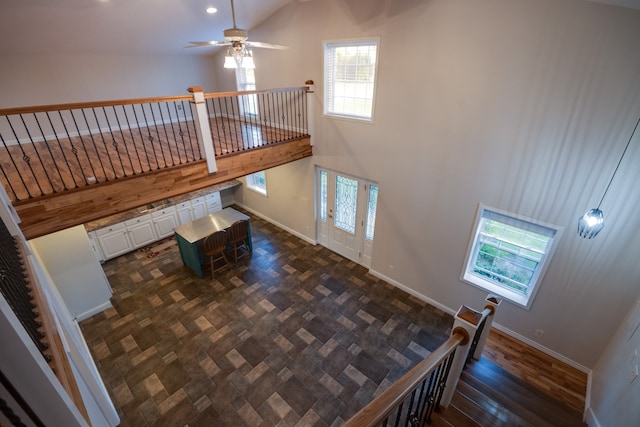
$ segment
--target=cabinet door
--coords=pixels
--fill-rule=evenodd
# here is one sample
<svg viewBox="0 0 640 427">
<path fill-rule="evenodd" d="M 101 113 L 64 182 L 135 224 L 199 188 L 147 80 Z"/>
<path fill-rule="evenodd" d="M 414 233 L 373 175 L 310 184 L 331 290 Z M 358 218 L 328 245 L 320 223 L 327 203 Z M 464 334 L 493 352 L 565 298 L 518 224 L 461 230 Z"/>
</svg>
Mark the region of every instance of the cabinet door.
<svg viewBox="0 0 640 427">
<path fill-rule="evenodd" d="M 125 222 L 126 227 L 128 230 L 131 243 L 134 248 L 138 248 L 154 242 L 157 238 L 150 215 L 145 215 Z"/>
<path fill-rule="evenodd" d="M 104 233 L 97 234 L 99 245 L 105 260 L 107 260 L 131 251 L 133 248 L 131 244 L 126 230 L 123 226 L 115 229 L 108 227 L 104 229 Z"/>
<path fill-rule="evenodd" d="M 222 209 L 222 205 L 221 201 L 220 192 L 215 192 L 205 196 L 206 206 L 207 204 L 207 209 L 209 213 L 213 213 L 218 211 Z"/>
<path fill-rule="evenodd" d="M 193 220 L 198 219 L 208 215 L 207 207 L 205 201 L 205 197 L 201 197 L 191 200 Z"/>
<path fill-rule="evenodd" d="M 104 257 L 101 252 L 100 247 L 98 242 L 98 238 L 95 233 L 96 232 L 90 232 L 86 234 L 88 235 L 92 250 L 96 258 L 99 262 L 103 262 L 105 258 Z"/>
<path fill-rule="evenodd" d="M 178 224 L 178 218 L 175 209 L 169 210 L 164 210 L 163 210 L 153 214 L 152 213 L 154 226 L 158 238 L 162 238 L 167 237 L 173 234 L 175 229 Z"/>
<path fill-rule="evenodd" d="M 191 204 L 189 201 L 181 203 L 177 206 L 177 210 L 180 224 L 184 224 L 192 221 L 193 219 L 191 211 Z"/>
</svg>

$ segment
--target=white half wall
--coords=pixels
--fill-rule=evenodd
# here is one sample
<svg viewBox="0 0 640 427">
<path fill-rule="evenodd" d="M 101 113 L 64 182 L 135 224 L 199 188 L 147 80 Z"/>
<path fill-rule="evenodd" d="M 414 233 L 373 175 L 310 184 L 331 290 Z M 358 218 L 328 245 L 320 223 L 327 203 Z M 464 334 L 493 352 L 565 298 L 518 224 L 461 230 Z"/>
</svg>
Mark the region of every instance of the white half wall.
<svg viewBox="0 0 640 427">
<path fill-rule="evenodd" d="M 111 306 L 112 290 L 104 272 L 94 253 L 84 226 L 77 226 L 30 240 L 31 249 L 36 253 L 51 278 L 73 318 L 81 320 L 97 313 Z"/>
</svg>

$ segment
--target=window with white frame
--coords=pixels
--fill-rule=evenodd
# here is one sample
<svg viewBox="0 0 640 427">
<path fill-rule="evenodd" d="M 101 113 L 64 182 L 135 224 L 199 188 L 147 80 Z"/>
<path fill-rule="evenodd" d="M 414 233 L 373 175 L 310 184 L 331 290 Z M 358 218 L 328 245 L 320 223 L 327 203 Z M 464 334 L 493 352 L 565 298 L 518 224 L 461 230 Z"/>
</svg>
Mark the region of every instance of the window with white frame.
<svg viewBox="0 0 640 427">
<path fill-rule="evenodd" d="M 373 114 L 379 37 L 374 39 L 346 41 L 324 42 L 324 115 L 369 121 L 373 121 Z"/>
<path fill-rule="evenodd" d="M 236 71 L 236 82 L 238 91 L 252 91 L 256 89 L 255 70 L 240 67 L 235 69 Z M 250 95 L 244 95 L 240 97 L 239 107 L 241 115 L 258 116 L 258 100 L 257 95 L 252 94 Z"/>
<path fill-rule="evenodd" d="M 463 281 L 472 284 L 528 309 L 532 302 L 540 282 L 547 268 L 563 228 L 480 205 L 461 277 Z"/>
<path fill-rule="evenodd" d="M 374 237 L 375 223 L 377 207 L 378 192 L 379 188 L 377 185 L 369 184 L 369 190 L 367 208 L 367 212 L 365 232 L 365 238 L 372 241 Z"/>
<path fill-rule="evenodd" d="M 248 188 L 261 194 L 267 196 L 266 180 L 265 171 L 261 171 L 246 176 L 246 184 Z"/>
</svg>

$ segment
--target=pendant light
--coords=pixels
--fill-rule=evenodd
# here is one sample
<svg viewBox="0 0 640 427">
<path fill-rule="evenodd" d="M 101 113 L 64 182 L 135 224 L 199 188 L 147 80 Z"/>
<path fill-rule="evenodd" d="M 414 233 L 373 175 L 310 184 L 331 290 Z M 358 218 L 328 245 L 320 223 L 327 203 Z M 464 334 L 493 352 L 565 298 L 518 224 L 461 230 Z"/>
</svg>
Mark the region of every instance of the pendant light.
<svg viewBox="0 0 640 427">
<path fill-rule="evenodd" d="M 602 203 L 624 157 L 632 139 L 640 123 L 640 117 L 638 120 L 627 143 L 620 159 L 597 207 L 590 210 L 578 219 L 578 234 L 582 237 L 590 239 L 596 236 L 604 227 L 604 221 L 603 212 L 599 209 Z"/>
</svg>

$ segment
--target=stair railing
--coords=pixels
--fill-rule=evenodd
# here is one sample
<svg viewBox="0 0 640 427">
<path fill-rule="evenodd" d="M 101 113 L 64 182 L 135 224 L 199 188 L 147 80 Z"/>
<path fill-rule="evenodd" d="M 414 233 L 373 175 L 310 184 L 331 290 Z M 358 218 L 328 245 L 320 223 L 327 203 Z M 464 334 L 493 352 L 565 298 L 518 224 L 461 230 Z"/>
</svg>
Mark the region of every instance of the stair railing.
<svg viewBox="0 0 640 427">
<path fill-rule="evenodd" d="M 480 312 L 463 305 L 456 314 L 450 338 L 362 409 L 343 425 L 346 427 L 383 426 L 387 425 L 416 427 L 430 424 L 433 412 L 449 405 L 464 366 L 470 354 L 482 353 L 496 308 L 501 302 L 496 296 L 489 295 L 486 300 L 487 304 L 484 310 Z"/>
<path fill-rule="evenodd" d="M 49 305 L 36 275 L 27 259 L 29 251 L 21 240 L 11 235 L 4 222 L 0 220 L 0 295 L 7 303 L 43 358 L 55 375 L 87 422 L 89 422 L 89 417 L 64 346 L 63 340 L 57 326 L 57 321 Z M 20 422 L 13 425 L 25 425 Z"/>
</svg>

